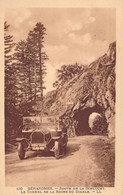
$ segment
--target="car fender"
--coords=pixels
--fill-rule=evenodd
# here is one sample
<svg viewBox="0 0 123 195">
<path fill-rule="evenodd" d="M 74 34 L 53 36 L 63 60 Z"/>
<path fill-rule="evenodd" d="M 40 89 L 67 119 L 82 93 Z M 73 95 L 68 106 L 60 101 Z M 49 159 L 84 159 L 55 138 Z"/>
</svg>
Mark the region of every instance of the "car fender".
<svg viewBox="0 0 123 195">
<path fill-rule="evenodd" d="M 25 138 L 16 138 L 16 142 L 21 143 L 23 147 L 23 148 L 27 148 L 29 145 L 29 140 Z"/>
</svg>

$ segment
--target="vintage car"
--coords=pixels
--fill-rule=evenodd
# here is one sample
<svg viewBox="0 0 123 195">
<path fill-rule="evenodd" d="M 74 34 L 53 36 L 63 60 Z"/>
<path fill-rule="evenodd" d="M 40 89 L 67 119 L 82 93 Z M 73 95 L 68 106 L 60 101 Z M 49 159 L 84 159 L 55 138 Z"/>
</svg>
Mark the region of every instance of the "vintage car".
<svg viewBox="0 0 123 195">
<path fill-rule="evenodd" d="M 48 117 L 23 117 L 23 122 L 22 137 L 18 138 L 16 138 L 16 140 L 18 143 L 18 155 L 20 160 L 24 159 L 25 155 L 25 152 L 29 150 L 35 151 L 39 151 L 43 150 L 48 151 L 54 151 L 54 152 L 56 159 L 65 154 L 67 145 L 68 138 L 67 136 L 67 132 L 59 128 L 59 118 L 54 116 L 50 116 Z"/>
</svg>

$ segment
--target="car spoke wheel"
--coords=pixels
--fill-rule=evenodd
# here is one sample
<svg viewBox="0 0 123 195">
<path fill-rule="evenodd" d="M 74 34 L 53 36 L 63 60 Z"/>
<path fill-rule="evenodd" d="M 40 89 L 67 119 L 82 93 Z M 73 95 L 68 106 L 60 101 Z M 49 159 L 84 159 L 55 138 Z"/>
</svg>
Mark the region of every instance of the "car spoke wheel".
<svg viewBox="0 0 123 195">
<path fill-rule="evenodd" d="M 59 159 L 60 155 L 60 149 L 59 142 L 55 141 L 55 151 L 54 151 L 56 159 Z"/>
<path fill-rule="evenodd" d="M 25 156 L 25 151 L 22 145 L 22 143 L 19 143 L 18 146 L 18 155 L 20 160 L 23 160 Z"/>
</svg>

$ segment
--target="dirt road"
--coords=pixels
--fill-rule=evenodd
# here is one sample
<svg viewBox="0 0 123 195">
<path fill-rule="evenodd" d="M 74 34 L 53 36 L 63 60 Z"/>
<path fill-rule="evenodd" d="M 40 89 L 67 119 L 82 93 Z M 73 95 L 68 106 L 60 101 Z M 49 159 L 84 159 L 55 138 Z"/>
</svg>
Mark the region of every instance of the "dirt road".
<svg viewBox="0 0 123 195">
<path fill-rule="evenodd" d="M 79 136 L 81 137 L 70 138 L 68 144 L 66 156 L 59 159 L 55 159 L 52 152 L 48 154 L 32 152 L 27 152 L 27 156 L 25 160 L 19 160 L 17 154 L 17 153 L 6 154 L 6 185 L 9 186 L 63 186 L 72 187 L 76 186 L 91 187 L 110 187 L 114 185 L 114 150 L 106 140 L 106 137 L 98 136 Z"/>
</svg>

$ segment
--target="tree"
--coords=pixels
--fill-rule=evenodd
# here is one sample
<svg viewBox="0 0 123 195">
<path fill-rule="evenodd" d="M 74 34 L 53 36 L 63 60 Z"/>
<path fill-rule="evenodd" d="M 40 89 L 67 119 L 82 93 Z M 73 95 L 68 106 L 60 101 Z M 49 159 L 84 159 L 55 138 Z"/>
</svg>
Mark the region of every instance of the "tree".
<svg viewBox="0 0 123 195">
<path fill-rule="evenodd" d="M 13 42 L 13 38 L 12 40 L 13 36 L 8 34 L 8 32 L 10 25 L 9 26 L 5 20 L 4 25 L 4 41 L 5 53 L 4 51 L 5 57 L 5 65 L 10 65 L 11 61 L 12 61 L 12 57 L 11 52 L 15 44 Z"/>
<path fill-rule="evenodd" d="M 46 34 L 46 29 L 42 23 L 37 23 L 33 31 L 30 31 L 28 35 L 27 41 L 27 45 L 28 49 L 30 48 L 29 56 L 27 57 L 31 57 L 33 63 L 33 67 L 34 73 L 32 78 L 34 83 L 34 87 L 35 91 L 34 90 L 35 97 L 36 98 L 34 99 L 39 98 L 42 100 L 43 96 L 44 83 L 44 77 L 46 73 L 46 69 L 45 62 L 48 58 L 47 53 L 43 51 L 44 45 L 44 37 Z"/>
<path fill-rule="evenodd" d="M 16 94 L 16 89 L 15 82 L 16 84 L 15 72 L 15 68 L 13 62 L 13 56 L 12 51 L 14 47 L 15 44 L 13 42 L 13 36 L 9 35 L 9 26 L 6 21 L 4 24 L 4 48 L 5 66 L 5 119 L 6 117 L 5 123 L 5 127 L 6 133 L 5 131 L 6 139 L 8 139 L 9 135 L 13 133 L 12 131 L 14 130 L 14 121 L 13 123 L 14 114 L 16 114 L 15 102 Z"/>
<path fill-rule="evenodd" d="M 45 62 L 48 58 L 46 54 L 43 50 L 44 44 L 43 46 L 44 38 L 44 37 L 46 29 L 43 24 L 39 23 L 37 23 L 34 29 L 30 31 L 29 32 L 26 41 L 21 41 L 17 44 L 14 57 L 15 57 L 16 65 L 16 70 L 18 81 L 18 88 L 20 91 L 20 97 L 24 100 L 28 102 L 34 101 L 41 100 L 43 96 L 44 82 L 44 77 L 46 73 L 46 71 Z"/>
<path fill-rule="evenodd" d="M 15 49 L 13 50 L 15 44 L 13 42 L 13 36 L 9 35 L 9 26 L 6 21 L 4 27 L 5 32 L 4 34 L 5 56 L 5 115 L 6 119 L 5 123 L 6 129 L 6 136 L 7 142 L 10 135 L 15 133 L 22 122 L 22 117 L 30 114 L 30 112 L 34 114 L 34 110 L 33 107 L 37 100 L 42 100 L 43 96 L 44 82 L 44 77 L 46 73 L 45 61 L 49 58 L 43 50 L 44 37 L 46 33 L 46 29 L 42 23 L 37 23 L 34 29 L 30 31 L 26 40 L 22 40 L 17 43 Z"/>
<path fill-rule="evenodd" d="M 14 46 L 13 40 L 13 36 L 9 35 L 8 32 L 9 26 L 6 21 L 4 24 L 4 48 L 5 70 L 5 100 L 6 104 L 11 104 L 12 106 L 12 102 L 14 105 L 14 101 L 13 100 L 15 96 L 14 95 L 14 78 L 15 80 L 14 75 L 13 58 L 12 54 L 12 50 Z"/>
<path fill-rule="evenodd" d="M 10 98 L 12 103 L 13 96 L 14 98 L 13 90 L 14 84 L 13 86 L 14 78 L 14 70 L 13 70 L 14 68 L 12 63 L 13 61 L 12 50 L 14 46 L 13 40 L 13 36 L 9 35 L 8 32 L 9 26 L 6 21 L 4 24 L 4 51 L 5 59 L 4 57 L 5 61 L 5 99 L 7 104 L 8 100 L 10 103 Z M 9 96 L 11 95 L 11 98 Z"/>
<path fill-rule="evenodd" d="M 32 94 L 31 79 L 31 70 L 32 60 L 29 61 L 28 59 L 28 55 L 29 51 L 27 51 L 27 42 L 22 40 L 17 43 L 15 51 L 14 56 L 16 71 L 15 70 L 16 74 L 17 81 L 16 85 L 18 89 L 18 103 L 23 102 L 21 101 L 25 101 L 27 102 L 32 101 L 33 94 Z"/>
<path fill-rule="evenodd" d="M 77 75 L 78 75 L 83 72 L 86 68 L 86 66 L 84 65 L 80 65 L 77 63 L 74 64 L 66 65 L 61 66 L 61 69 L 58 69 L 57 72 L 57 79 L 53 84 L 54 87 L 58 88 L 62 86 L 67 82 Z"/>
</svg>

